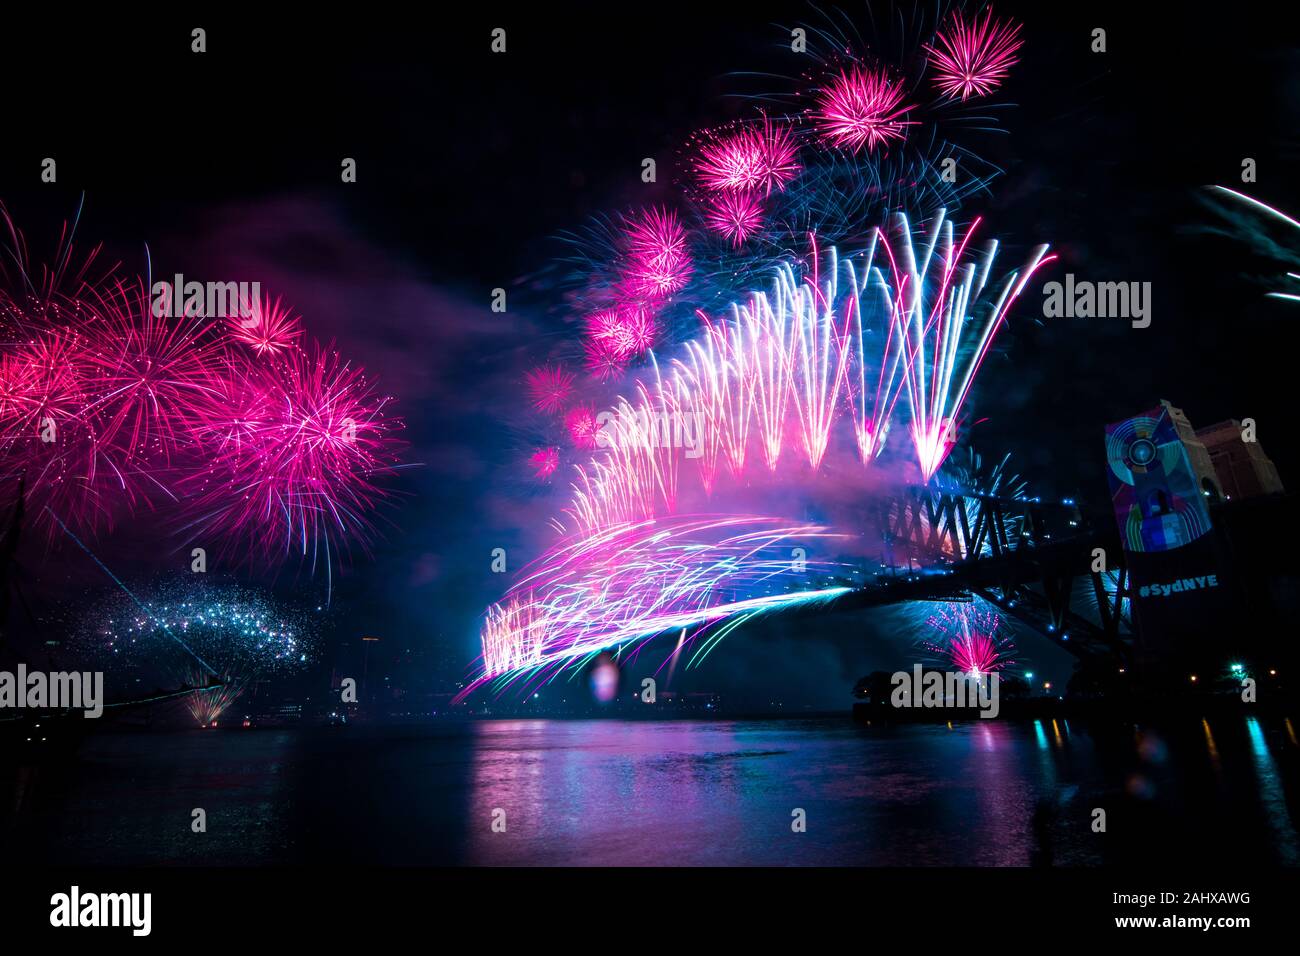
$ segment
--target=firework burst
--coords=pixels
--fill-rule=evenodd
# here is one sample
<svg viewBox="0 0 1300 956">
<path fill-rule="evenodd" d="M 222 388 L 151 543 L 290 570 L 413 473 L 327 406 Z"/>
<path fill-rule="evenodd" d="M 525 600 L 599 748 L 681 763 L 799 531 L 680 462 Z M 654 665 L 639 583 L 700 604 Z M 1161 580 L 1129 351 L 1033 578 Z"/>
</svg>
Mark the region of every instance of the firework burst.
<svg viewBox="0 0 1300 956">
<path fill-rule="evenodd" d="M 216 727 L 221 717 L 230 706 L 240 697 L 248 682 L 242 677 L 229 673 L 221 675 L 219 684 L 208 686 L 207 675 L 198 668 L 191 668 L 187 675 L 190 685 L 198 688 L 185 698 L 186 708 L 199 727 Z"/>
<path fill-rule="evenodd" d="M 199 576 L 188 575 L 151 587 L 138 596 L 127 589 L 105 601 L 92 603 L 77 613 L 72 638 L 82 651 L 127 680 L 158 682 L 195 689 L 184 697 L 184 705 L 197 726 L 212 727 L 250 684 L 262 678 L 293 673 L 313 662 L 320 639 L 321 615 L 277 601 L 262 590 L 225 583 L 196 580 Z"/>
<path fill-rule="evenodd" d="M 773 122 L 765 116 L 761 125 L 745 128 L 708 139 L 700 149 L 693 166 L 701 186 L 712 191 L 747 192 L 753 191 L 770 194 L 773 189 L 782 190 L 799 173 L 798 148 L 789 126 Z"/>
<path fill-rule="evenodd" d="M 971 604 L 954 603 L 945 606 L 944 610 L 929 619 L 928 624 L 934 635 L 921 640 L 920 646 L 940 664 L 975 678 L 1003 671 L 1015 665 L 1015 644 L 1009 635 L 1005 633 L 1001 618 L 995 613 L 979 609 Z"/>
<path fill-rule="evenodd" d="M 929 481 L 955 446 L 961 416 L 975 380 L 1010 309 L 1038 268 L 1055 258 L 1047 255 L 1047 245 L 1036 247 L 1024 268 L 1008 274 L 990 302 L 983 304 L 984 321 L 973 318 L 986 288 L 998 244 L 991 243 L 979 261 L 967 261 L 966 249 L 980 222 L 977 218 L 961 237 L 941 209 L 932 228 L 930 241 L 918 254 L 906 216 L 896 217 L 901 240 L 897 254 L 886 244 L 892 303 L 892 325 L 902 354 L 903 382 L 910 414 L 910 431 L 924 480 Z"/>
<path fill-rule="evenodd" d="M 92 371 L 92 396 L 80 414 L 96 422 L 101 443 L 114 445 L 128 462 L 170 461 L 173 453 L 188 442 L 188 426 L 200 406 L 217 393 L 217 362 L 221 356 L 207 335 L 208 322 L 193 318 L 174 319 L 158 315 L 143 283 L 133 287 L 119 283 L 104 300 L 97 314 L 98 326 L 86 356 Z"/>
<path fill-rule="evenodd" d="M 560 366 L 545 365 L 527 372 L 525 378 L 528 393 L 534 408 L 544 413 L 555 413 L 561 410 L 572 391 L 575 376 Z"/>
<path fill-rule="evenodd" d="M 536 450 L 529 458 L 529 463 L 533 470 L 536 477 L 540 479 L 546 479 L 553 475 L 559 466 L 559 448 L 554 446 L 548 446 Z"/>
<path fill-rule="evenodd" d="M 702 147 L 695 165 L 696 174 L 701 184 L 707 189 L 715 191 L 742 191 L 757 188 L 762 182 L 761 155 L 747 132 L 741 131 L 721 138 Z"/>
<path fill-rule="evenodd" d="M 640 356 L 652 348 L 658 331 L 654 316 L 649 309 L 642 307 L 628 307 L 621 310 L 622 322 L 619 336 L 630 356 Z"/>
<path fill-rule="evenodd" d="M 985 96 L 1001 85 L 1016 62 L 1015 52 L 1023 45 L 1019 37 L 1021 25 L 993 19 L 991 7 L 981 21 L 964 19 L 960 11 L 954 13 L 949 23 L 937 34 L 935 44 L 926 48 L 937 86 L 943 96 L 964 101 L 974 96 Z"/>
<path fill-rule="evenodd" d="M 490 609 L 483 632 L 483 681 L 523 669 L 553 675 L 569 663 L 607 648 L 643 641 L 665 631 L 698 627 L 690 642 L 697 644 L 693 663 L 702 660 L 728 630 L 712 631 L 712 625 L 727 618 L 836 597 L 848 589 L 841 586 L 807 586 L 809 581 L 826 575 L 837 566 L 816 563 L 797 571 L 789 559 L 789 546 L 809 546 L 836 536 L 819 526 L 740 514 L 637 523 L 562 542 L 522 573 L 521 579 L 504 601 Z"/>
<path fill-rule="evenodd" d="M 884 71 L 855 66 L 839 73 L 821 92 L 813 117 L 817 130 L 831 145 L 856 152 L 864 148 L 869 152 L 887 147 L 891 141 L 903 141 L 907 127 L 916 123 L 905 118 L 914 107 L 905 103 L 906 95 L 900 82 L 891 79 Z"/>
<path fill-rule="evenodd" d="M 295 347 L 298 339 L 302 336 L 301 319 L 277 298 L 273 301 L 267 296 L 240 309 L 241 315 L 228 318 L 226 331 L 232 341 L 248 348 L 259 357 L 275 356 Z"/>
<path fill-rule="evenodd" d="M 879 229 L 862 254 L 840 258 L 835 248 L 814 256 L 807 270 L 788 262 L 778 268 L 770 290 L 755 292 L 726 319 L 703 318 L 704 333 L 686 344 L 682 355 L 634 383 L 629 400 L 620 400 L 605 454 L 594 466 L 582 466 L 569 513 L 582 528 L 595 529 L 673 512 L 682 474 L 698 474 L 702 487 L 712 490 L 720 458 L 738 479 L 755 458 L 774 474 L 792 450 L 813 474 L 820 470 L 842 418 L 849 417 L 859 459 L 865 466 L 881 454 L 897 405 L 906 409 L 913 449 L 924 480 L 932 479 L 957 441 L 958 424 L 980 368 L 1020 290 L 1046 258 L 1046 246 L 1034 251 L 1026 268 L 1009 274 L 989 299 L 984 299 L 996 246 L 973 262 L 964 254 L 975 225 L 960 237 L 942 214 L 918 256 L 910 226 L 900 218 L 901 242 Z M 693 462 L 672 442 L 644 441 L 636 428 L 623 439 L 620 423 L 676 421 L 685 417 L 699 419 L 700 429 Z"/>
<path fill-rule="evenodd" d="M 115 443 L 94 408 L 100 369 L 93 357 L 93 344 L 83 332 L 60 326 L 35 333 L 30 340 L 16 344 L 0 360 L 0 476 L 5 482 L 4 494 L 7 498 L 21 484 L 34 524 L 52 536 L 57 528 L 46 509 L 53 509 L 75 525 L 92 532 L 111 525 L 117 514 L 142 500 L 141 484 L 148 457 Z"/>
<path fill-rule="evenodd" d="M 85 652 L 119 669 L 156 671 L 150 679 L 163 675 L 198 688 L 209 683 L 209 676 L 228 676 L 236 687 L 244 679 L 296 671 L 313 660 L 320 637 L 321 615 L 275 600 L 268 592 L 229 583 L 200 581 L 197 574 L 151 586 L 138 595 L 128 590 L 80 610 L 73 639 Z"/>
<path fill-rule="evenodd" d="M 580 405 L 569 410 L 565 417 L 565 426 L 574 445 L 581 449 L 592 449 L 596 447 L 598 429 L 594 411 L 590 406 Z"/>
<path fill-rule="evenodd" d="M 996 242 L 982 255 L 967 255 L 978 221 L 959 230 L 946 213 L 1002 172 L 946 138 L 948 125 L 988 123 L 955 103 L 1001 85 L 1019 47 L 1018 28 L 995 20 L 953 18 L 941 27 L 928 15 L 914 18 L 927 56 L 900 55 L 896 71 L 874 53 L 853 54 L 861 38 L 813 30 L 827 49 L 781 101 L 785 119 L 760 115 L 694 133 L 684 148 L 684 220 L 666 206 L 599 218 L 569 237 L 566 316 L 583 315 L 581 348 L 594 379 L 624 384 L 618 397 L 602 396 L 598 419 L 590 395 L 567 407 L 563 424 L 585 460 L 576 467 L 570 502 L 555 527 L 572 535 L 546 554 L 488 614 L 482 631 L 485 677 L 531 675 L 543 680 L 608 648 L 634 646 L 663 629 L 699 627 L 689 639 L 704 648 L 764 606 L 818 599 L 832 588 L 798 586 L 784 574 L 746 579 L 754 555 L 729 556 L 735 515 L 679 515 L 737 489 L 754 490 L 853 474 L 853 461 L 835 457 L 837 446 L 852 450 L 863 467 L 881 456 L 892 428 L 906 437 L 923 480 L 934 479 L 955 445 L 977 375 L 1024 284 L 1049 257 L 1038 247 L 1024 268 L 1002 278 L 992 276 Z M 960 151 L 972 170 L 959 187 L 937 176 L 938 158 Z M 681 348 L 629 371 L 635 357 L 649 351 L 658 333 Z M 534 439 L 531 463 L 540 477 L 553 474 L 549 449 Z M 946 92 L 914 103 L 927 68 Z M 635 337 L 627 309 L 655 321 L 648 335 Z M 880 225 L 896 209 L 915 210 L 926 228 L 915 231 L 904 216 Z M 674 423 L 690 422 L 691 442 L 668 440 Z M 972 666 L 987 666 L 975 641 L 969 649 Z M 795 537 L 811 530 L 773 517 Z M 713 576 L 713 557 L 731 569 Z M 962 85 L 944 85 L 958 71 Z"/>
<path fill-rule="evenodd" d="M 735 248 L 739 248 L 762 227 L 762 202 L 755 195 L 744 193 L 727 193 L 712 199 L 705 210 L 705 222 L 710 229 L 729 240 Z"/>
<path fill-rule="evenodd" d="M 125 280 L 112 266 L 101 276 L 91 275 L 98 248 L 75 265 L 71 230 L 66 225 L 51 265 L 35 270 L 28 261 L 26 241 L 0 206 L 7 247 L 0 256 L 0 324 L 8 340 L 0 354 L 0 495 L 21 494 L 34 523 L 45 528 L 51 541 L 74 528 L 93 532 L 112 525 L 115 518 L 161 502 L 184 526 L 225 531 L 292 525 L 306 538 L 312 511 L 345 538 L 368 526 L 365 514 L 380 495 L 368 480 L 389 463 L 394 445 L 381 403 L 360 398 L 362 373 L 300 348 L 300 322 L 279 299 L 233 303 L 245 318 L 226 321 L 198 316 L 197 300 L 176 317 L 160 306 L 173 296 L 152 296 L 149 279 Z M 350 451 L 338 440 L 356 426 L 357 447 Z"/>
<path fill-rule="evenodd" d="M 212 465 L 201 474 L 195 528 L 216 533 L 267 554 L 327 554 L 351 541 L 367 542 L 373 531 L 369 517 L 385 494 L 374 480 L 395 467 L 398 422 L 386 416 L 390 399 L 376 395 L 365 375 L 331 351 L 317 350 L 311 353 L 289 352 L 283 365 L 272 373 L 248 377 L 238 384 L 244 399 L 234 406 L 221 402 L 205 409 L 202 433 L 207 439 Z"/>
<path fill-rule="evenodd" d="M 941 212 L 919 257 L 905 219 L 900 221 L 903 238 L 897 245 L 880 229 L 862 254 L 841 259 L 835 249 L 814 254 L 806 271 L 783 263 L 769 292 L 756 292 L 725 321 L 704 320 L 704 333 L 663 369 L 656 364 L 653 377 L 633 383 L 633 399 L 620 399 L 606 429 L 603 455 L 579 470 L 569 514 L 576 521 L 577 535 L 544 558 L 490 614 L 484 630 L 485 678 L 513 670 L 546 670 L 599 650 L 696 621 L 743 617 L 767 605 L 748 596 L 729 575 L 692 594 L 689 613 L 654 606 L 653 594 L 670 595 L 706 579 L 697 562 L 710 560 L 711 534 L 730 540 L 731 520 L 675 516 L 685 451 L 675 443 L 649 439 L 658 423 L 692 415 L 700 423 L 693 456 L 702 487 L 711 490 L 720 459 L 739 477 L 752 456 L 775 472 L 788 444 L 796 447 L 811 474 L 819 471 L 840 418 L 849 416 L 863 464 L 879 454 L 895 404 L 902 398 L 909 406 L 915 450 L 926 480 L 941 466 L 951 445 L 938 449 L 920 440 L 962 407 L 993 336 L 1023 284 L 1044 259 L 1045 247 L 1035 252 L 1026 271 L 1008 276 L 982 323 L 970 318 L 992 270 L 993 248 L 978 265 L 965 259 L 972 228 L 960 239 Z M 975 670 L 992 666 L 990 630 L 972 632 L 967 620 L 965 636 L 952 645 Z M 596 420 L 589 406 L 578 406 L 566 415 L 566 427 L 579 448 L 596 448 Z M 689 558 L 678 554 L 661 567 L 647 556 L 676 534 L 680 529 Z M 635 610 L 626 621 L 590 618 L 595 608 Z M 614 598 L 611 583 L 636 573 L 642 584 Z M 821 599 L 826 590 L 800 588 L 794 601 Z M 824 529 L 802 528 L 797 534 L 822 534 Z"/>
<path fill-rule="evenodd" d="M 605 338 L 591 338 L 584 342 L 584 366 L 599 381 L 607 381 L 617 378 L 627 369 L 627 356 L 615 341 Z"/>
<path fill-rule="evenodd" d="M 667 297 L 684 288 L 692 272 L 692 263 L 687 244 L 687 233 L 674 212 L 652 207 L 631 218 L 627 224 L 625 235 L 628 259 L 625 278 L 630 292 L 633 296 L 655 300 Z"/>
<path fill-rule="evenodd" d="M 624 305 L 599 311 L 588 316 L 586 324 L 590 343 L 594 344 L 598 352 L 605 352 L 613 359 L 621 362 L 643 353 L 652 346 L 656 331 L 655 319 L 648 309 L 633 305 Z"/>
</svg>

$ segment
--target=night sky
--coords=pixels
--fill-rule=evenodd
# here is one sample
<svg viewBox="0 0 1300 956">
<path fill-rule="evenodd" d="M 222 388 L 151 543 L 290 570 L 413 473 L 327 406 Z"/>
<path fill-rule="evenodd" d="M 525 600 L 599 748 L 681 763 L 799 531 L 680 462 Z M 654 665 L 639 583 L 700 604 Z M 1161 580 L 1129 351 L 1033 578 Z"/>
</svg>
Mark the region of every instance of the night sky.
<svg viewBox="0 0 1300 956">
<path fill-rule="evenodd" d="M 156 272 L 257 278 L 301 312 L 310 335 L 358 360 L 398 402 L 411 468 L 397 478 L 374 555 L 357 555 L 334 584 L 332 642 L 378 633 L 388 648 L 421 650 L 420 667 L 471 665 L 481 612 L 505 587 L 489 570 L 490 549 L 505 546 L 516 567 L 548 543 L 544 525 L 563 500 L 524 481 L 513 420 L 522 406 L 520 379 L 548 337 L 562 334 L 559 297 L 527 281 L 559 253 L 553 236 L 595 214 L 670 199 L 678 146 L 693 130 L 741 115 L 751 95 L 804 68 L 789 48 L 789 27 L 828 21 L 806 4 L 661 5 L 450 13 L 410 22 L 360 11 L 320 12 L 293 24 L 229 16 L 74 19 L 0 34 L 0 56 L 11 68 L 0 154 L 0 196 L 36 253 L 49 249 L 85 192 L 80 243 L 103 242 L 129 273 L 142 271 L 146 243 Z M 1061 257 L 1041 278 L 1152 282 L 1153 324 L 1141 331 L 1118 319 L 1042 319 L 1040 281 L 1028 288 L 974 398 L 974 446 L 991 457 L 1011 452 L 1013 468 L 1044 498 L 1075 496 L 1106 513 L 1102 426 L 1170 399 L 1198 426 L 1250 416 L 1285 482 L 1296 480 L 1291 391 L 1296 304 L 1262 297 L 1282 268 L 1216 231 L 1226 225 L 1198 197 L 1210 182 L 1237 187 L 1295 214 L 1300 208 L 1295 130 L 1300 128 L 1300 57 L 1266 7 L 1210 18 L 1183 8 L 1158 16 L 1127 5 L 998 3 L 995 10 L 1024 21 L 1026 46 L 998 100 L 1000 133 L 973 134 L 966 142 L 1006 171 L 961 214 L 980 214 L 1013 254 L 1046 240 Z M 702 669 L 681 676 L 681 688 L 717 691 L 737 705 L 843 707 L 853 680 L 870 670 L 898 665 L 905 638 L 892 611 L 876 615 L 770 624 L 733 635 Z M 71 549 L 26 555 L 38 609 L 96 592 L 103 578 Z M 174 560 L 146 518 L 99 542 L 99 552 L 125 579 L 147 581 Z M 857 29 L 885 50 L 904 32 L 885 3 L 844 7 Z M 309 602 L 320 597 L 321 583 L 287 568 L 273 586 Z M 1069 662 L 1030 635 L 1021 650 L 1064 678 Z M 511 290 L 505 316 L 488 311 L 491 288 Z M 508 28 L 509 53 L 492 56 L 489 31 Z M 660 160 L 659 184 L 639 181 L 644 156 Z M 57 184 L 38 181 L 42 157 L 58 158 Z M 208 53 L 190 53 L 190 28 L 208 29 Z M 343 156 L 358 160 L 358 183 L 338 181 Z M 1089 52 L 1092 28 L 1108 30 L 1108 53 Z M 1258 183 L 1241 185 L 1242 158 L 1258 160 Z"/>
</svg>

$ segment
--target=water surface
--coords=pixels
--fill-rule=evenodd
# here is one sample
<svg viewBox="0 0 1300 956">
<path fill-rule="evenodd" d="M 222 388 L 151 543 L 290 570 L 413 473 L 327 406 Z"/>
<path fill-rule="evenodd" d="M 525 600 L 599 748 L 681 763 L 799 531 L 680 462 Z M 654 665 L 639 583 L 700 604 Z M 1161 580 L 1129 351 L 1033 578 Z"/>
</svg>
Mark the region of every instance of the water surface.
<svg viewBox="0 0 1300 956">
<path fill-rule="evenodd" d="M 6 772 L 5 842 L 50 863 L 234 865 L 314 863 L 549 865 L 1088 865 L 1175 859 L 1296 864 L 1300 750 L 1291 720 L 1237 717 L 1184 721 L 1167 728 L 992 720 L 952 725 L 857 726 L 845 718 L 757 721 L 500 720 L 421 727 L 100 733 L 68 765 Z M 207 811 L 207 833 L 191 832 L 192 809 Z M 1094 809 L 1106 811 L 1106 833 L 1093 832 Z M 807 831 L 794 833 L 795 810 L 803 810 Z"/>
</svg>

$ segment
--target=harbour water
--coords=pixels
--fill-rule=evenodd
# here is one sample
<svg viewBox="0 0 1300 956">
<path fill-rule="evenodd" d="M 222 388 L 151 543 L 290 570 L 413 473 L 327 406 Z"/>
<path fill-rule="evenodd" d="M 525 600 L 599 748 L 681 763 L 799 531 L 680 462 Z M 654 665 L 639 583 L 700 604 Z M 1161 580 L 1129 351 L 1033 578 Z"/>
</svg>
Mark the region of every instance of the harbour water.
<svg viewBox="0 0 1300 956">
<path fill-rule="evenodd" d="M 1166 727 L 1046 721 L 977 720 L 947 725 L 861 726 L 844 717 L 741 721 L 491 720 L 422 726 L 97 733 L 71 759 L 37 767 L 4 767 L 3 843 L 44 863 L 73 865 L 454 864 L 523 865 L 1039 865 L 1080 866 L 1176 859 L 1295 865 L 1300 807 L 1300 753 L 1294 720 L 1278 716 L 1179 720 Z M 206 811 L 206 833 L 191 830 L 195 808 Z"/>
</svg>

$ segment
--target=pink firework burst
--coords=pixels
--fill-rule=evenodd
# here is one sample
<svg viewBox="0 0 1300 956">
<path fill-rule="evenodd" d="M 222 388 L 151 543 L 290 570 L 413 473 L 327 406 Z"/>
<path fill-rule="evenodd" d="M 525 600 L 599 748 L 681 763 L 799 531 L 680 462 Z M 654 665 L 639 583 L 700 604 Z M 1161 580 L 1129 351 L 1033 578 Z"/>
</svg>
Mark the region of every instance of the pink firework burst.
<svg viewBox="0 0 1300 956">
<path fill-rule="evenodd" d="M 653 315 L 648 309 L 637 307 L 628 307 L 623 310 L 623 334 L 629 346 L 631 355 L 639 355 L 652 348 L 658 329 Z"/>
<path fill-rule="evenodd" d="M 529 396 L 534 408 L 545 413 L 554 413 L 560 411 L 571 392 L 575 376 L 567 371 L 561 366 L 552 366 L 548 364 L 534 369 L 525 373 L 525 381 Z"/>
<path fill-rule="evenodd" d="M 760 164 L 761 160 L 752 138 L 747 132 L 741 131 L 721 138 L 704 146 L 695 164 L 696 173 L 705 188 L 716 191 L 750 190 L 758 187 L 761 181 Z"/>
<path fill-rule="evenodd" d="M 71 231 L 66 225 L 52 265 L 32 270 L 24 239 L 0 206 L 0 224 L 7 233 L 0 273 L 12 289 L 0 290 L 0 325 L 10 340 L 0 361 L 0 495 L 8 505 L 21 494 L 31 522 L 52 538 L 61 534 L 60 525 L 91 533 L 112 525 L 114 517 L 136 505 L 146 491 L 164 490 L 149 453 L 161 450 L 165 455 L 188 439 L 183 422 L 175 418 L 191 395 L 179 397 L 162 381 L 154 408 L 129 407 L 135 389 L 119 375 L 128 344 L 140 341 L 135 317 L 150 304 L 144 288 L 130 291 L 118 279 L 90 277 L 89 271 L 98 251 L 97 246 L 79 266 L 73 265 Z M 190 368 L 178 348 L 162 348 L 160 363 L 183 378 Z M 129 435 L 152 434 L 152 440 L 132 441 Z M 144 427 L 122 429 L 123 419 Z M 196 369 L 196 379 L 206 378 L 207 369 Z"/>
<path fill-rule="evenodd" d="M 31 416 L 31 392 L 29 382 L 33 371 L 30 363 L 24 355 L 5 352 L 0 352 L 0 439 L 6 446 L 25 431 L 23 425 Z"/>
<path fill-rule="evenodd" d="M 757 147 L 760 184 L 769 195 L 773 188 L 783 191 L 786 184 L 796 176 L 801 169 L 798 159 L 798 149 L 789 126 L 772 122 L 765 117 L 761 129 L 754 130 L 751 134 L 756 141 Z"/>
<path fill-rule="evenodd" d="M 1020 25 L 1009 21 L 994 21 L 990 7 L 982 22 L 967 22 L 956 12 L 947 28 L 936 35 L 936 46 L 925 48 L 935 72 L 935 81 L 942 95 L 952 99 L 959 98 L 964 101 L 973 96 L 987 95 L 1004 81 L 1010 69 L 1017 61 L 1015 53 L 1023 45 L 1019 37 Z"/>
<path fill-rule="evenodd" d="M 555 473 L 559 466 L 559 447 L 549 446 L 536 450 L 528 459 L 529 463 L 538 479 L 546 479 Z"/>
<path fill-rule="evenodd" d="M 915 123 L 904 118 L 912 106 L 904 103 L 905 95 L 900 83 L 892 81 L 884 71 L 855 66 L 847 72 L 842 72 L 820 94 L 814 116 L 818 132 L 832 145 L 856 152 L 865 146 L 868 151 L 887 146 L 890 141 L 904 139 L 906 127 Z"/>
<path fill-rule="evenodd" d="M 218 391 L 217 380 L 223 355 L 207 338 L 207 323 L 193 318 L 168 318 L 155 315 L 147 288 L 119 285 L 98 304 L 97 322 L 92 327 L 88 357 L 94 377 L 88 388 L 95 394 L 82 413 L 95 419 L 102 443 L 114 445 L 129 461 L 141 461 L 156 457 L 168 461 L 173 451 L 188 440 L 189 425 L 198 405 Z"/>
<path fill-rule="evenodd" d="M 46 421 L 58 428 L 81 418 L 86 404 L 85 381 L 90 371 L 86 356 L 86 344 L 81 336 L 66 330 L 55 329 L 36 336 L 13 351 L 0 356 L 0 439 L 6 442 L 35 440 Z"/>
<path fill-rule="evenodd" d="M 55 537 L 72 528 L 92 533 L 157 498 L 192 507 L 190 527 L 215 538 L 228 536 L 268 551 L 325 547 L 327 564 L 334 544 L 366 537 L 371 509 L 383 495 L 372 479 L 396 464 L 395 422 L 384 416 L 385 401 L 373 395 L 363 375 L 329 354 L 308 355 L 297 346 L 298 320 L 276 299 L 246 306 L 255 322 L 209 323 L 188 304 L 182 316 L 163 315 L 147 281 L 119 278 L 114 267 L 99 279 L 89 274 L 95 251 L 78 267 L 72 263 L 71 230 L 66 226 L 52 265 L 35 270 L 29 265 L 25 242 L 0 206 L 0 331 L 9 343 L 0 352 L 0 499 L 0 511 L 21 495 L 30 520 Z M 274 363 L 253 363 L 252 355 L 279 356 Z"/>
<path fill-rule="evenodd" d="M 748 128 L 721 136 L 703 146 L 695 163 L 696 174 L 704 187 L 713 191 L 762 191 L 769 193 L 773 188 L 782 189 L 799 171 L 798 150 L 789 128 L 781 124 L 775 124 L 765 117 L 761 128 Z"/>
<path fill-rule="evenodd" d="M 624 317 L 618 308 L 599 310 L 587 316 L 585 323 L 589 341 L 616 358 L 622 358 L 631 354 L 632 350 L 630 339 L 627 334 Z"/>
<path fill-rule="evenodd" d="M 227 333 L 232 340 L 249 348 L 259 357 L 279 354 L 294 346 L 303 331 L 298 317 L 277 298 L 273 301 L 265 297 L 240 310 L 249 314 L 228 318 L 227 323 Z"/>
<path fill-rule="evenodd" d="M 629 304 L 591 314 L 586 321 L 588 335 L 597 352 L 604 351 L 614 360 L 622 362 L 651 348 L 657 331 L 653 315 L 645 308 Z"/>
<path fill-rule="evenodd" d="M 996 613 L 983 611 L 967 604 L 950 604 L 939 614 L 929 620 L 929 624 L 937 633 L 935 640 L 922 640 L 922 647 L 956 670 L 974 677 L 978 677 L 1000 671 L 1014 665 L 1015 644 L 1002 630 L 1002 620 Z"/>
<path fill-rule="evenodd" d="M 48 519 L 47 506 L 56 510 L 67 522 L 89 530 L 109 522 L 112 486 L 96 479 L 96 467 L 101 461 L 101 449 L 95 429 L 88 426 L 82 413 L 86 406 L 86 366 L 81 337 L 57 328 L 36 337 L 0 359 L 0 474 L 5 482 L 0 497 L 8 507 L 21 479 L 27 507 L 36 523 L 52 534 L 55 527 Z M 123 476 L 121 497 L 133 497 L 133 488 Z"/>
<path fill-rule="evenodd" d="M 593 409 L 588 406 L 576 406 L 565 415 L 565 426 L 575 446 L 581 449 L 591 449 L 596 447 L 597 443 L 596 439 L 598 428 L 595 415 Z"/>
<path fill-rule="evenodd" d="M 386 415 L 387 398 L 376 395 L 363 372 L 342 361 L 335 352 L 317 349 L 312 352 L 290 351 L 283 365 L 273 371 L 260 368 L 236 386 L 247 394 L 237 404 L 213 403 L 202 430 L 211 464 L 198 481 L 196 529 L 211 531 L 269 553 L 328 554 L 355 541 L 366 545 L 373 531 L 369 516 L 384 495 L 373 479 L 393 468 L 396 458 L 398 423 Z"/>
<path fill-rule="evenodd" d="M 762 226 L 762 203 L 755 195 L 743 193 L 727 193 L 710 200 L 705 212 L 705 219 L 709 229 L 729 239 L 734 247 L 738 249 Z"/>
<path fill-rule="evenodd" d="M 950 655 L 954 666 L 957 670 L 977 676 L 999 669 L 1002 665 L 993 639 L 987 633 L 971 632 L 954 639 L 950 645 Z"/>
<path fill-rule="evenodd" d="M 197 443 L 209 456 L 218 459 L 232 460 L 245 453 L 256 453 L 266 431 L 272 424 L 272 392 L 266 388 L 265 374 L 257 369 L 234 367 L 228 376 L 222 379 L 217 390 L 199 410 L 192 420 L 192 429 Z"/>
<path fill-rule="evenodd" d="M 102 440 L 92 417 L 86 413 L 88 399 L 85 385 L 90 373 L 83 337 L 62 328 L 45 331 L 0 359 L 0 475 L 4 486 L 0 491 L 5 507 L 21 485 L 32 522 L 53 537 L 58 526 L 50 517 L 50 508 L 66 523 L 90 532 L 111 524 L 118 505 L 134 503 L 138 494 L 134 471 L 122 468 L 119 454 Z"/>
<path fill-rule="evenodd" d="M 586 368 L 600 381 L 607 381 L 617 377 L 625 371 L 627 366 L 627 354 L 621 351 L 612 339 L 602 338 L 588 338 L 583 344 Z"/>
<path fill-rule="evenodd" d="M 629 219 L 625 236 L 628 257 L 626 276 L 630 290 L 634 296 L 658 299 L 672 295 L 685 287 L 692 270 L 692 264 L 687 245 L 686 232 L 673 211 L 651 208 Z"/>
</svg>

